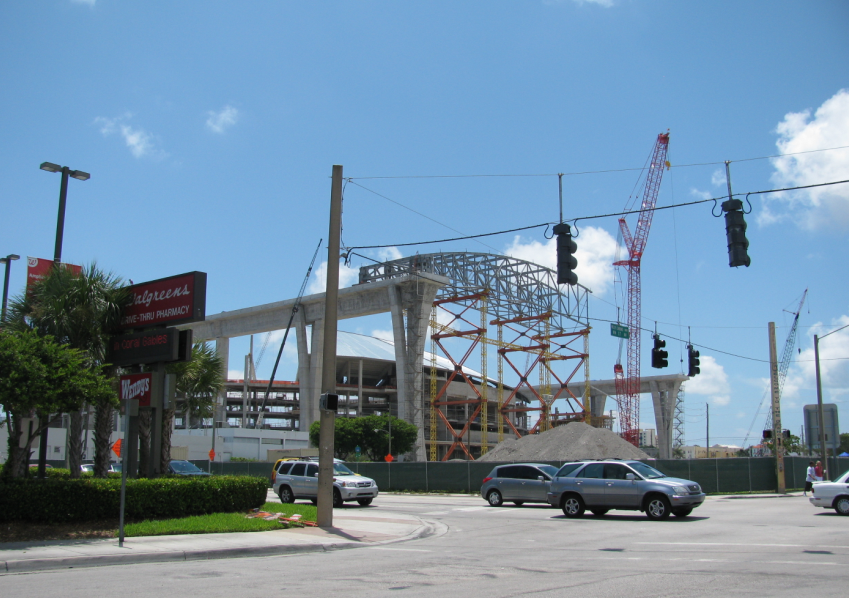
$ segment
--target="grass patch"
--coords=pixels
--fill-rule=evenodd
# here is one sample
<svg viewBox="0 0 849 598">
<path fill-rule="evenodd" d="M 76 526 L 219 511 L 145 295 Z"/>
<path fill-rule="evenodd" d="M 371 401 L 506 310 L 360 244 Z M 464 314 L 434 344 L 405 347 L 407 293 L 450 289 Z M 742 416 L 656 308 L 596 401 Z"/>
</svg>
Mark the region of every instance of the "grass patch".
<svg viewBox="0 0 849 598">
<path fill-rule="evenodd" d="M 246 518 L 244 513 L 220 513 L 174 519 L 156 520 L 151 520 L 125 525 L 125 535 L 129 537 L 192 534 L 245 532 L 266 531 L 284 528 L 280 522 Z M 312 505 L 271 503 L 266 502 L 260 510 L 272 513 L 300 514 L 303 520 L 310 521 L 316 521 L 316 507 Z"/>
</svg>

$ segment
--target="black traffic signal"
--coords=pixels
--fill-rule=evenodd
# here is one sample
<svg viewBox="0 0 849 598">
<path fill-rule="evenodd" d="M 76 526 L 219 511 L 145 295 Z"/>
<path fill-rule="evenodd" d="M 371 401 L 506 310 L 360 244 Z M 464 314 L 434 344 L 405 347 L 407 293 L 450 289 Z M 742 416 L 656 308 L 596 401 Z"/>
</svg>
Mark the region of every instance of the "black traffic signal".
<svg viewBox="0 0 849 598">
<path fill-rule="evenodd" d="M 785 428 L 782 432 L 783 438 L 786 440 L 790 440 L 791 436 L 791 434 L 790 430 L 786 429 Z"/>
<path fill-rule="evenodd" d="M 687 345 L 688 353 L 688 376 L 693 377 L 700 373 L 700 368 L 699 351 L 695 350 L 692 345 Z"/>
<path fill-rule="evenodd" d="M 763 430 L 763 434 L 762 438 L 765 440 L 771 440 L 772 438 L 772 430 Z"/>
<path fill-rule="evenodd" d="M 553 227 L 553 231 L 557 236 L 557 280 L 558 284 L 566 284 L 575 285 L 578 281 L 577 275 L 574 271 L 577 265 L 577 261 L 573 254 L 574 254 L 577 248 L 576 243 L 572 240 L 571 229 L 569 225 L 565 223 L 561 223 Z"/>
<path fill-rule="evenodd" d="M 654 345 L 651 356 L 651 363 L 652 367 L 660 369 L 668 366 L 668 352 L 662 349 L 667 345 L 665 341 L 659 338 L 656 334 L 653 336 L 654 340 Z"/>
<path fill-rule="evenodd" d="M 749 243 L 745 235 L 747 227 L 742 209 L 743 203 L 741 200 L 729 199 L 721 204 L 721 208 L 725 213 L 725 217 L 729 263 L 729 267 L 749 266 L 751 262 L 750 258 L 747 253 Z"/>
</svg>

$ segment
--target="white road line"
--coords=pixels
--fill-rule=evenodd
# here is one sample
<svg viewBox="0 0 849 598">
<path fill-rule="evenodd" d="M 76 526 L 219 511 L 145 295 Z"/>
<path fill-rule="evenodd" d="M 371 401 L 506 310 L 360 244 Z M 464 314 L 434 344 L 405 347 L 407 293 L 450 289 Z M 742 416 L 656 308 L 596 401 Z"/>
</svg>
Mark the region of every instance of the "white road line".
<svg viewBox="0 0 849 598">
<path fill-rule="evenodd" d="M 826 548 L 849 549 L 849 546 L 828 546 L 817 544 L 787 544 L 765 543 L 721 543 L 699 542 L 635 542 L 635 544 L 648 545 L 688 546 L 714 546 L 727 547 L 731 546 L 744 547 L 785 547 L 800 548 L 813 547 L 819 549 Z"/>
</svg>

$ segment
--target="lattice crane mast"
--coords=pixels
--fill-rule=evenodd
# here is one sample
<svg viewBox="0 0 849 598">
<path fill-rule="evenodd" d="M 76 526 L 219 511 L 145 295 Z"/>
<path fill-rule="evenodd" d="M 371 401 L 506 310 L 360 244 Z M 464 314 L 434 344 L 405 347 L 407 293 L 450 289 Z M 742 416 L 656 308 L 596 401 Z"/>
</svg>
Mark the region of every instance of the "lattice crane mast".
<svg viewBox="0 0 849 598">
<path fill-rule="evenodd" d="M 614 262 L 613 266 L 619 266 L 627 270 L 627 319 L 629 331 L 629 337 L 627 341 L 627 374 L 623 369 L 622 364 L 618 361 L 614 366 L 614 373 L 622 437 L 636 446 L 639 440 L 640 348 L 641 312 L 641 259 L 647 242 L 664 168 L 668 149 L 669 132 L 658 135 L 653 151 L 642 196 L 641 211 L 633 237 L 624 217 L 619 219 L 624 244 L 628 252 L 628 259 Z"/>
<path fill-rule="evenodd" d="M 779 400 L 783 393 L 783 388 L 789 368 L 793 351 L 796 345 L 797 332 L 799 319 L 806 297 L 808 289 L 805 289 L 800 301 L 798 308 L 794 314 L 794 319 L 787 337 L 779 367 L 778 379 L 779 385 Z M 769 393 L 769 388 L 764 393 L 746 436 L 743 441 L 742 447 L 745 448 L 752 431 L 765 400 Z M 764 430 L 768 430 L 772 428 L 772 410 L 767 411 L 767 417 Z"/>
</svg>

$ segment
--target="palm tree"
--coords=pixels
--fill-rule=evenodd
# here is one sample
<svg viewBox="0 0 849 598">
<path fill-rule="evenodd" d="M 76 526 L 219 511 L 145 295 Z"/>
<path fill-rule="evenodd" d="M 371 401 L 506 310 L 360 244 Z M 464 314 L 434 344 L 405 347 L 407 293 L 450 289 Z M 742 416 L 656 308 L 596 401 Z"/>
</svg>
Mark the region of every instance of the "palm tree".
<svg viewBox="0 0 849 598">
<path fill-rule="evenodd" d="M 178 399 L 182 404 L 182 409 L 187 422 L 200 421 L 204 418 L 213 415 L 217 397 L 224 384 L 224 360 L 208 342 L 193 344 L 191 361 L 168 364 L 166 372 L 176 374 L 177 378 L 176 387 Z M 171 438 L 176 407 L 172 404 L 169 409 L 164 410 L 163 415 L 161 471 L 166 471 L 170 460 Z"/>
<path fill-rule="evenodd" d="M 93 263 L 77 274 L 63 267 L 53 268 L 46 277 L 12 300 L 7 315 L 7 325 L 13 329 L 35 329 L 39 334 L 52 336 L 60 343 L 82 351 L 90 369 L 99 371 L 113 379 L 117 371 L 106 364 L 107 339 L 119 323 L 123 309 L 130 299 L 130 295 L 119 276 L 101 270 Z M 109 466 L 109 449 L 115 408 L 118 403 L 117 392 L 114 396 L 102 397 L 95 401 L 95 476 L 105 477 Z M 79 476 L 81 456 L 82 415 L 80 411 L 72 412 L 69 433 L 69 463 L 72 477 Z"/>
</svg>

